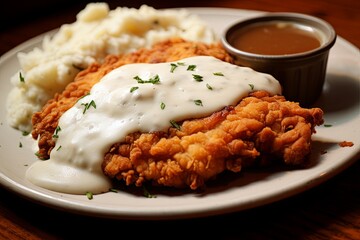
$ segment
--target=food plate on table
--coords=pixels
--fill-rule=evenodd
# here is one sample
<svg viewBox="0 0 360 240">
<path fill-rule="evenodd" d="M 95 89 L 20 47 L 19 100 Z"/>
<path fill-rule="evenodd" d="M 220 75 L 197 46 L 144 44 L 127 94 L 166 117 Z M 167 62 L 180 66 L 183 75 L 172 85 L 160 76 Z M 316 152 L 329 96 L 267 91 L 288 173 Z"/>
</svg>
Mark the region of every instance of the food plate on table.
<svg viewBox="0 0 360 240">
<path fill-rule="evenodd" d="M 156 198 L 148 198 L 131 191 L 118 191 L 95 195 L 90 199 L 84 195 L 76 195 L 54 192 L 31 184 L 25 177 L 26 170 L 33 162 L 38 161 L 34 153 L 34 141 L 28 136 L 23 136 L 19 131 L 9 127 L 6 121 L 5 104 L 0 107 L 0 159 L 0 181 L 3 186 L 32 201 L 54 208 L 85 215 L 124 219 L 174 219 L 207 216 L 232 212 L 256 207 L 283 199 L 304 191 L 326 181 L 346 168 L 359 158 L 360 146 L 360 101 L 359 97 L 360 93 L 360 57 L 359 50 L 340 36 L 330 53 L 326 80 L 323 93 L 314 105 L 322 108 L 325 112 L 323 125 L 316 128 L 316 132 L 313 136 L 313 147 L 311 157 L 313 165 L 304 169 L 260 169 L 249 171 L 243 171 L 237 178 L 231 175 L 222 181 L 209 185 L 202 193 L 177 190 L 154 191 Z M 42 40 L 46 34 L 54 34 L 55 30 L 29 40 L 3 55 L 0 61 L 0 92 L 1 102 L 6 103 L 6 97 L 11 88 L 10 78 L 19 68 L 17 52 L 27 52 L 40 45 Z M 225 28 L 241 18 L 245 18 L 264 13 L 265 12 L 220 8 L 186 8 L 192 13 L 197 15 L 209 24 L 220 37 Z M 345 142 L 353 142 L 353 146 L 342 147 L 338 144 Z"/>
</svg>

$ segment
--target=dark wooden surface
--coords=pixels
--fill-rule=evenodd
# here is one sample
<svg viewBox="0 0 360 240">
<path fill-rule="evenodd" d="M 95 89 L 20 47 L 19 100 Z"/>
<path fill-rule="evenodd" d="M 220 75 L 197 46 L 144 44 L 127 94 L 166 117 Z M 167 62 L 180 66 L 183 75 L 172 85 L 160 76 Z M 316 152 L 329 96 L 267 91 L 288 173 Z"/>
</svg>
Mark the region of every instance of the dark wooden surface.
<svg viewBox="0 0 360 240">
<path fill-rule="evenodd" d="M 283 200 L 257 208 L 233 213 L 210 217 L 181 220 L 161 221 L 131 221 L 104 219 L 83 216 L 57 210 L 39 205 L 23 198 L 5 189 L 0 187 L 0 239 L 74 239 L 78 237 L 85 239 L 99 235 L 103 238 L 117 236 L 121 238 L 128 236 L 135 239 L 146 238 L 162 239 L 181 238 L 192 239 L 196 237 L 203 239 L 343 239 L 360 239 L 360 160 L 336 176 L 322 184 L 304 192 Z M 360 1 L 354 0 L 343 0 L 317 1 L 311 0 L 297 1 L 293 0 L 285 1 L 272 1 L 268 0 L 250 1 L 223 0 L 189 1 L 150 1 L 144 2 L 136 1 L 113 1 L 109 3 L 112 8 L 119 6 L 139 7 L 143 2 L 156 8 L 179 7 L 226 7 L 267 11 L 290 11 L 310 14 L 324 19 L 334 26 L 337 34 L 358 47 L 360 46 Z M 69 0 L 45 1 L 40 0 L 23 2 L 16 1 L 8 2 L 9 6 L 0 10 L 1 19 L 0 36 L 0 55 L 32 37 L 58 27 L 64 23 L 74 22 L 76 13 L 85 7 L 86 1 L 77 1 L 76 5 Z"/>
</svg>

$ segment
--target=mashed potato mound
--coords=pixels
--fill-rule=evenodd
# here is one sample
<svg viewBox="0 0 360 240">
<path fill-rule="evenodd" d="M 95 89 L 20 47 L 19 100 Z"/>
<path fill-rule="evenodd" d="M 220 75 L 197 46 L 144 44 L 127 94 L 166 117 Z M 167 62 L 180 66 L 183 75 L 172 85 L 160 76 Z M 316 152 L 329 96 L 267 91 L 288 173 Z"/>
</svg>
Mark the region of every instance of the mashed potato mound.
<svg viewBox="0 0 360 240">
<path fill-rule="evenodd" d="M 39 111 L 48 99 L 52 98 L 54 94 L 63 90 L 67 84 L 73 80 L 77 73 L 95 61 L 101 62 L 107 54 L 118 54 L 131 52 L 141 47 L 149 47 L 155 43 L 173 37 L 181 37 L 187 40 L 209 43 L 217 41 L 215 34 L 202 20 L 195 15 L 190 14 L 186 9 L 172 9 L 158 10 L 143 4 L 139 9 L 120 7 L 110 11 L 108 3 L 99 3 L 90 3 L 81 11 L 77 14 L 77 18 L 74 23 L 62 25 L 58 31 L 52 36 L 45 36 L 42 43 L 42 48 L 35 48 L 27 53 L 19 53 L 18 58 L 21 69 L 10 79 L 14 87 L 7 98 L 7 113 L 8 123 L 13 127 L 22 131 L 30 132 L 32 128 L 31 117 L 34 112 Z"/>
</svg>

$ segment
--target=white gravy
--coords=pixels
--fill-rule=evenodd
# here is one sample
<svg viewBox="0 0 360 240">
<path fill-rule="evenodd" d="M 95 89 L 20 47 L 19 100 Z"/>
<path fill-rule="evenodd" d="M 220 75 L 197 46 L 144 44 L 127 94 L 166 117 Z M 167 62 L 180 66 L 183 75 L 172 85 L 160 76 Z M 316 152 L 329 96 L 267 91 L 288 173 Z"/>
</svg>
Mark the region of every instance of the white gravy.
<svg viewBox="0 0 360 240">
<path fill-rule="evenodd" d="M 37 161 L 29 168 L 26 174 L 27 179 L 36 185 L 55 191 L 76 194 L 83 194 L 87 192 L 98 193 L 107 192 L 111 186 L 109 178 L 104 175 L 101 168 L 104 155 L 114 143 L 123 141 L 126 135 L 133 132 L 167 131 L 171 125 L 170 121 L 180 121 L 190 118 L 207 116 L 214 112 L 222 109 L 226 106 L 236 104 L 253 90 L 265 90 L 274 95 L 281 94 L 281 87 L 277 80 L 270 75 L 257 72 L 249 68 L 236 66 L 213 57 L 205 56 L 196 56 L 169 63 L 147 64 L 131 64 L 120 67 L 112 71 L 102 78 L 100 82 L 93 86 L 89 95 L 82 98 L 70 109 L 63 114 L 59 121 L 58 130 L 53 134 L 58 136 L 55 146 L 50 155 L 50 159 L 45 161 Z"/>
</svg>

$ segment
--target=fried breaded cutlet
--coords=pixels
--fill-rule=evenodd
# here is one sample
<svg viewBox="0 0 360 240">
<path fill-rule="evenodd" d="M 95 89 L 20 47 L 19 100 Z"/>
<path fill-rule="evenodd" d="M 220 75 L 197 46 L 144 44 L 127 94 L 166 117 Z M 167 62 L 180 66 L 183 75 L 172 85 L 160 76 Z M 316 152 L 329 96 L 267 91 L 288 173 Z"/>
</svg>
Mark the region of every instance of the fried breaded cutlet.
<svg viewBox="0 0 360 240">
<path fill-rule="evenodd" d="M 251 93 L 234 106 L 227 106 L 223 109 L 207 117 L 196 119 L 189 119 L 180 123 L 180 128 L 171 127 L 167 132 L 135 133 L 129 134 L 123 142 L 114 143 L 104 157 L 102 167 L 104 174 L 111 178 L 123 181 L 128 185 L 133 185 L 139 186 L 148 181 L 158 185 L 181 188 L 188 187 L 194 190 L 203 186 L 205 182 L 225 171 L 239 172 L 244 167 L 256 164 L 278 162 L 288 165 L 299 165 L 305 162 L 311 151 L 311 137 L 315 130 L 315 126 L 323 124 L 323 111 L 319 108 L 302 108 L 298 103 L 288 101 L 282 96 L 272 96 L 264 91 L 256 91 Z M 220 45 L 206 45 L 202 43 L 188 42 L 178 39 L 174 39 L 157 44 L 151 49 L 142 49 L 134 53 L 118 56 L 109 56 L 103 64 L 94 64 L 79 74 L 73 82 L 69 84 L 63 93 L 57 95 L 45 105 L 41 112 L 36 113 L 33 117 L 33 130 L 32 135 L 35 139 L 39 139 L 39 156 L 44 159 L 48 158 L 55 144 L 53 135 L 61 115 L 68 109 L 74 105 L 79 98 L 87 94 L 93 85 L 99 81 L 109 71 L 127 63 L 148 62 L 153 63 L 175 61 L 187 57 L 201 55 L 208 55 L 216 57 L 224 61 L 232 62 L 232 58 L 228 55 Z"/>
<path fill-rule="evenodd" d="M 139 187 L 146 181 L 151 181 L 155 184 L 180 188 L 188 186 L 193 190 L 203 186 L 207 180 L 212 179 L 225 170 L 229 170 L 233 172 L 239 172 L 244 167 L 256 164 L 270 164 L 276 162 L 281 162 L 287 165 L 299 165 L 305 162 L 311 151 L 311 136 L 315 131 L 315 126 L 323 123 L 323 111 L 318 108 L 306 109 L 300 107 L 297 103 L 286 101 L 283 96 L 270 96 L 266 91 L 258 91 L 252 93 L 235 106 L 229 106 L 205 118 L 189 120 L 183 122 L 180 129 L 170 128 L 168 133 L 163 132 L 149 133 L 135 133 L 127 136 L 125 142 L 114 144 L 105 156 L 105 160 L 102 165 L 105 174 L 112 178 L 123 179 L 127 185 L 134 184 Z"/>
<path fill-rule="evenodd" d="M 97 63 L 92 64 L 86 69 L 82 71 L 76 76 L 75 80 L 68 85 L 63 92 L 55 95 L 53 99 L 49 100 L 42 110 L 33 114 L 32 121 L 33 128 L 32 133 L 32 137 L 38 140 L 39 150 L 37 154 L 40 159 L 48 159 L 51 151 L 56 144 L 52 136 L 58 124 L 58 121 L 62 114 L 69 109 L 82 97 L 89 93 L 93 85 L 100 81 L 100 79 L 112 70 L 126 64 L 133 63 L 156 63 L 176 61 L 188 57 L 205 55 L 206 56 L 212 56 L 224 61 L 232 63 L 234 59 L 222 48 L 220 44 L 205 44 L 201 42 L 192 42 L 177 38 L 173 39 L 167 40 L 154 45 L 151 49 L 144 48 L 132 53 L 124 54 L 119 56 L 115 55 L 110 55 L 105 59 L 103 64 Z"/>
</svg>

